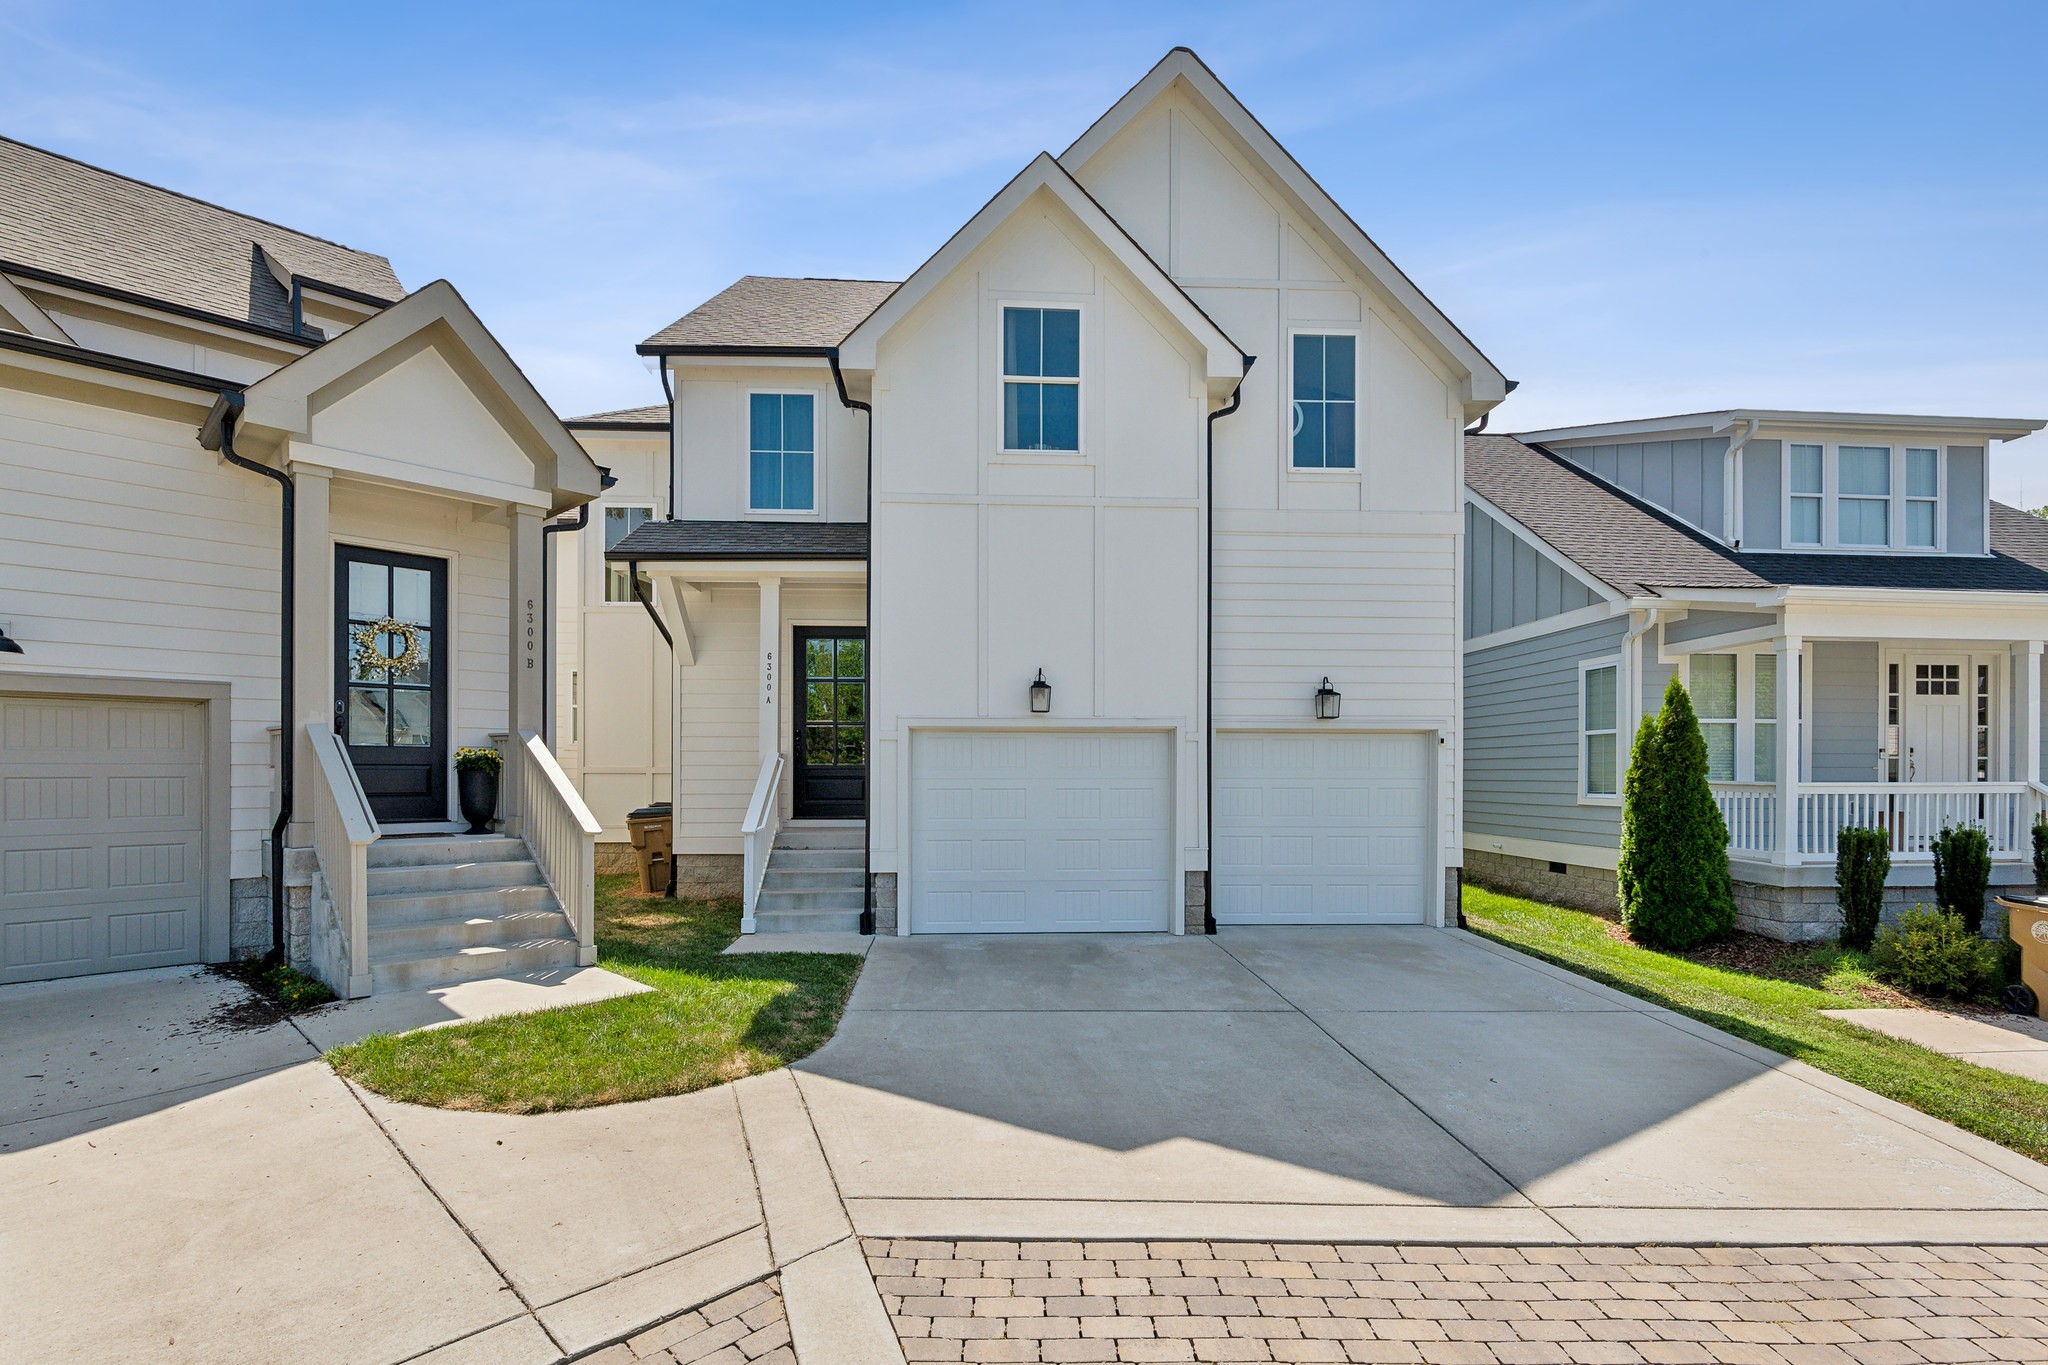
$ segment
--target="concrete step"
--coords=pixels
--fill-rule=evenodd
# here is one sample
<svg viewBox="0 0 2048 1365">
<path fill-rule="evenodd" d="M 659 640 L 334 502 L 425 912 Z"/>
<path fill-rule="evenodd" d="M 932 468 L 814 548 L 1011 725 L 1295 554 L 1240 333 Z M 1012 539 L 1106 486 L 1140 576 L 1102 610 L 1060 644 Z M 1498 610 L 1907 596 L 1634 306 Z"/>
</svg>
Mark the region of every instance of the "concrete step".
<svg viewBox="0 0 2048 1365">
<path fill-rule="evenodd" d="M 770 866 L 797 869 L 825 869 L 852 870 L 856 875 L 865 869 L 866 861 L 865 850 L 860 848 L 842 849 L 777 848 L 771 851 Z"/>
<path fill-rule="evenodd" d="M 501 835 L 455 836 L 386 836 L 371 844 L 367 851 L 367 865 L 374 869 L 405 866 L 444 865 L 491 861 L 526 860 L 531 856 L 522 840 Z"/>
<path fill-rule="evenodd" d="M 763 881 L 763 891 L 784 890 L 821 890 L 850 888 L 858 892 L 865 883 L 861 867 L 789 867 L 779 857 L 771 859 Z"/>
<path fill-rule="evenodd" d="M 550 889 L 540 883 L 483 889 L 424 893 L 374 894 L 368 898 L 368 914 L 372 929 L 411 923 L 559 908 Z"/>
<path fill-rule="evenodd" d="M 859 885 L 854 887 L 819 890 L 791 890 L 764 891 L 757 907 L 759 913 L 790 911 L 852 911 L 857 913 L 864 908 L 864 895 Z"/>
<path fill-rule="evenodd" d="M 774 846 L 777 850 L 790 849 L 864 849 L 866 842 L 866 830 L 864 824 L 826 826 L 784 825 L 778 831 Z"/>
<path fill-rule="evenodd" d="M 545 908 L 482 912 L 447 919 L 408 921 L 371 928 L 369 937 L 371 963 L 450 953 L 471 948 L 509 945 L 573 937 L 571 926 L 563 913 L 551 905 Z"/>
<path fill-rule="evenodd" d="M 484 977 L 554 970 L 573 971 L 577 966 L 578 946 L 572 938 L 543 938 L 511 944 L 472 947 L 451 952 L 433 952 L 372 963 L 372 993 L 421 989 Z"/>
<path fill-rule="evenodd" d="M 756 917 L 756 935 L 767 935 L 828 932 L 833 933 L 853 933 L 859 930 L 860 912 L 816 910 L 812 911 L 770 910 L 764 907 Z"/>
<path fill-rule="evenodd" d="M 530 860 L 507 859 L 443 864 L 402 865 L 372 868 L 368 873 L 367 888 L 371 896 L 415 894 L 542 884 L 544 879 L 537 865 Z"/>
</svg>

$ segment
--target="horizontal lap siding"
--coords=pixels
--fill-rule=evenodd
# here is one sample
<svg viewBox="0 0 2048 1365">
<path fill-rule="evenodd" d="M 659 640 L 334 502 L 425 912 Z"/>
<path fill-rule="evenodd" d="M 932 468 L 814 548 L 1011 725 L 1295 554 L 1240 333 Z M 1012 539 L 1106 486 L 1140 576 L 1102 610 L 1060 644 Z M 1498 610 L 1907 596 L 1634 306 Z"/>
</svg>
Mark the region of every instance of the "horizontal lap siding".
<svg viewBox="0 0 2048 1365">
<path fill-rule="evenodd" d="M 717 584 L 710 587 L 710 597 L 689 607 L 690 634 L 695 647 L 695 663 L 676 668 L 674 827 L 676 852 L 692 854 L 736 854 L 741 851 L 740 828 L 758 771 L 759 715 L 755 691 L 758 652 L 759 590 L 751 584 Z"/>
<path fill-rule="evenodd" d="M 259 845 L 271 808 L 270 740 L 278 702 L 278 493 L 273 483 L 223 465 L 196 443 L 196 422 L 144 416 L 10 390 L 0 390 L 0 617 L 11 620 L 28 653 L 15 662 L 42 672 L 228 683 L 232 690 L 232 877 L 261 875 Z"/>
<path fill-rule="evenodd" d="M 1578 804 L 1579 662 L 1618 653 L 1628 626 L 1618 618 L 1471 653 L 1465 658 L 1465 824 L 1468 832 L 1593 845 L 1610 845 L 1619 837 L 1618 809 Z"/>
</svg>

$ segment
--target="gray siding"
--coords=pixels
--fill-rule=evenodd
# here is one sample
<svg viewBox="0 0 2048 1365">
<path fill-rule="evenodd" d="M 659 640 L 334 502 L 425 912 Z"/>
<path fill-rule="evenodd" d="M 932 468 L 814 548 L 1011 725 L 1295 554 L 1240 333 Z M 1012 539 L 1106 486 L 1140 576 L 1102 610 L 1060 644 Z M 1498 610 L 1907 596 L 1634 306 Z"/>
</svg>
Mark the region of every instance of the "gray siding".
<svg viewBox="0 0 2048 1365">
<path fill-rule="evenodd" d="M 1670 682 L 1678 673 L 1677 665 L 1659 663 L 1655 631 L 1645 634 L 1637 644 L 1640 652 L 1643 684 L 1642 699 L 1642 715 L 1653 716 L 1661 711 L 1665 692 Z M 1628 735 L 1625 742 L 1632 741 L 1634 735 Z"/>
<path fill-rule="evenodd" d="M 1772 624 L 1776 620 L 1775 613 L 1708 610 L 1696 610 L 1663 629 L 1666 642 L 1676 643 L 1747 630 Z"/>
<path fill-rule="evenodd" d="M 1957 554 L 1981 554 L 1985 552 L 1985 515 L 1988 496 L 1986 484 L 1987 460 L 1984 446 L 1951 446 L 1946 447 L 1946 475 L 1947 552 Z"/>
<path fill-rule="evenodd" d="M 1514 529 L 1469 503 L 1466 508 L 1466 639 L 1544 619 L 1594 604 L 1595 594 Z"/>
<path fill-rule="evenodd" d="M 1816 641 L 1809 646 L 1812 671 L 1811 780 L 1819 782 L 1870 782 L 1882 780 L 1877 755 L 1881 743 L 1878 645 L 1874 642 Z"/>
<path fill-rule="evenodd" d="M 1724 501 L 1727 437 L 1552 448 L 1560 456 L 1681 519 L 1720 537 L 1726 534 Z"/>
<path fill-rule="evenodd" d="M 1619 836 L 1619 808 L 1578 804 L 1578 664 L 1583 660 L 1617 653 L 1628 624 L 1625 618 L 1616 618 L 1471 653 L 1465 662 L 1465 824 L 1471 832 L 1600 846 L 1613 845 Z M 1624 760 L 1630 735 L 1619 738 Z"/>
<path fill-rule="evenodd" d="M 1782 493 L 1783 449 L 1780 440 L 1752 440 L 1742 451 L 1743 517 L 1742 548 L 1756 550 L 1782 549 Z"/>
</svg>

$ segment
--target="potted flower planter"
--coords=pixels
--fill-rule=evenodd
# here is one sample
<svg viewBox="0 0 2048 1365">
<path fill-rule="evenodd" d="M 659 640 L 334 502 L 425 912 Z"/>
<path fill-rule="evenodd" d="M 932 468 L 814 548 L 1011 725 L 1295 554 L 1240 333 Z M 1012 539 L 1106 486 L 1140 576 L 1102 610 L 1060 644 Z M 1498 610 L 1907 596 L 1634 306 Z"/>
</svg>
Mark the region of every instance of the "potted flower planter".
<svg viewBox="0 0 2048 1365">
<path fill-rule="evenodd" d="M 494 747 L 468 747 L 458 750 L 454 760 L 461 814 L 468 824 L 467 834 L 486 834 L 497 809 L 502 756 Z"/>
</svg>

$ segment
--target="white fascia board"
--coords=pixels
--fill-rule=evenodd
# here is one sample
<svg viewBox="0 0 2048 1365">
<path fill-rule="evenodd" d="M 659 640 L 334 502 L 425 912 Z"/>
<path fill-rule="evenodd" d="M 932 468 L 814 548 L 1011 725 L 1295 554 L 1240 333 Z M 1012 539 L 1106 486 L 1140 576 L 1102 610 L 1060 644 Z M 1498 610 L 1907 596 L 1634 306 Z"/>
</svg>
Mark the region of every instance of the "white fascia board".
<svg viewBox="0 0 2048 1365">
<path fill-rule="evenodd" d="M 798 578 L 815 581 L 830 580 L 858 583 L 866 579 L 866 566 L 863 561 L 843 559 L 796 559 L 788 560 L 742 559 L 717 560 L 705 559 L 648 559 L 637 560 L 639 571 L 651 579 L 676 578 L 691 584 L 754 583 L 765 577 Z"/>
<path fill-rule="evenodd" d="M 25 295 L 15 283 L 4 275 L 0 275 L 0 316 L 12 317 L 27 334 L 68 345 L 78 344 L 44 310 Z"/>
<path fill-rule="evenodd" d="M 2047 427 L 2048 420 L 1786 410 L 1731 409 L 1513 433 L 1526 442 L 1572 445 L 1635 437 L 1666 438 L 1716 434 L 1755 419 L 1765 427 L 1791 428 L 1802 434 L 1833 430 L 1909 432 L 1977 439 L 2015 440 Z"/>
<path fill-rule="evenodd" d="M 1239 152 L 1264 168 L 1270 180 L 1303 216 L 1316 223 L 1352 266 L 1374 282 L 1464 380 L 1469 419 L 1501 402 L 1507 395 L 1507 379 L 1276 140 L 1192 50 L 1177 46 L 1059 156 L 1061 165 L 1079 170 L 1176 82 L 1206 108 L 1229 133 Z"/>
<path fill-rule="evenodd" d="M 1558 565 L 1569 576 L 1608 603 L 1620 603 L 1625 595 L 1580 567 L 1577 563 L 1518 520 L 1468 487 L 1464 490 L 1466 500 L 1496 520 L 1510 527 L 1547 558 Z"/>
<path fill-rule="evenodd" d="M 839 350 L 843 369 L 873 371 L 879 341 L 1038 192 L 1050 193 L 1153 297 L 1205 351 L 1205 373 L 1212 390 L 1220 386 L 1225 394 L 1243 378 L 1246 354 L 1131 238 L 1049 153 L 1041 153 L 898 288 L 843 341 Z"/>
<path fill-rule="evenodd" d="M 1471 637 L 1462 642 L 1463 653 L 1470 654 L 1600 622 L 1626 613 L 1629 607 L 1618 599 L 1562 613 L 1480 636 Z"/>
<path fill-rule="evenodd" d="M 1632 609 L 1668 612 L 1676 608 L 1724 609 L 1729 608 L 1772 609 L 1783 605 L 1787 589 L 1773 586 L 1761 588 L 1670 588 L 1667 594 L 1637 597 L 1630 601 Z"/>
</svg>

